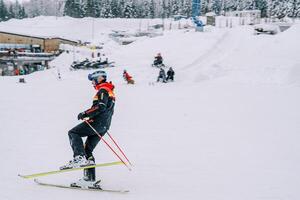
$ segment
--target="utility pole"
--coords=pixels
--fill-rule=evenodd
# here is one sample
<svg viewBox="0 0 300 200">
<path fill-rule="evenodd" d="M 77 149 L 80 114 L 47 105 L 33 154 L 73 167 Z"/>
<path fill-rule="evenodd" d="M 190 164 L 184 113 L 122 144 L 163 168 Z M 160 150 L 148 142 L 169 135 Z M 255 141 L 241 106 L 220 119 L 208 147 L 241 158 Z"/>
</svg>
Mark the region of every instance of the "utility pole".
<svg viewBox="0 0 300 200">
<path fill-rule="evenodd" d="M 200 16 L 201 14 L 201 0 L 192 0 L 192 17 Z"/>
</svg>

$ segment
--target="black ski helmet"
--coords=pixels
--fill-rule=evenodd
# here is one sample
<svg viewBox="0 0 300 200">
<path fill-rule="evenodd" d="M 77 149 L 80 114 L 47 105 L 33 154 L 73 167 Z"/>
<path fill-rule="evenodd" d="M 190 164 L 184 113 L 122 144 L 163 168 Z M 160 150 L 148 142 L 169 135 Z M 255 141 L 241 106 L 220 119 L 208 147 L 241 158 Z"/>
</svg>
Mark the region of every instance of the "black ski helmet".
<svg viewBox="0 0 300 200">
<path fill-rule="evenodd" d="M 105 82 L 107 78 L 107 76 L 106 72 L 102 70 L 97 70 L 99 71 L 96 71 L 88 75 L 88 79 L 91 81 L 95 81 L 97 85 L 98 83 L 98 79 L 99 77 L 103 77 Z"/>
</svg>

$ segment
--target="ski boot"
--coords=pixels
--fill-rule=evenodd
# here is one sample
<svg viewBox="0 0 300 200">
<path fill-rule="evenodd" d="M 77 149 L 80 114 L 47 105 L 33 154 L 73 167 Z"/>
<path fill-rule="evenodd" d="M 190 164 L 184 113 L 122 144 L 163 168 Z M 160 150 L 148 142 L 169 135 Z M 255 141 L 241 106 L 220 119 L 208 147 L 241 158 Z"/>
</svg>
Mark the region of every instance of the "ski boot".
<svg viewBox="0 0 300 200">
<path fill-rule="evenodd" d="M 94 168 L 90 168 L 88 169 L 84 169 L 83 174 L 83 179 L 87 181 L 95 181 L 96 179 L 96 169 Z M 95 163 L 95 160 L 93 156 L 90 156 L 88 159 L 89 162 Z"/>
<path fill-rule="evenodd" d="M 70 187 L 75 187 L 87 189 L 100 189 L 100 190 L 102 189 L 99 184 L 100 183 L 100 179 L 99 181 L 87 181 L 83 179 L 79 179 L 78 181 L 70 184 Z"/>
<path fill-rule="evenodd" d="M 96 181 L 96 172 L 95 168 L 90 168 L 88 169 L 84 169 L 83 172 L 83 178 L 78 180 L 77 182 L 71 184 L 70 186 L 73 187 L 78 187 L 92 189 L 101 189 L 100 185 L 98 184 L 102 181 L 100 180 Z M 88 158 L 88 162 L 89 161 L 94 163 L 95 161 L 94 157 L 92 156 Z"/>
<path fill-rule="evenodd" d="M 69 161 L 69 163 L 61 167 L 60 166 L 60 170 L 75 168 L 83 167 L 93 165 L 95 164 L 94 161 L 90 160 L 87 160 L 84 156 L 78 155 L 80 156 L 75 156 L 73 160 Z"/>
</svg>

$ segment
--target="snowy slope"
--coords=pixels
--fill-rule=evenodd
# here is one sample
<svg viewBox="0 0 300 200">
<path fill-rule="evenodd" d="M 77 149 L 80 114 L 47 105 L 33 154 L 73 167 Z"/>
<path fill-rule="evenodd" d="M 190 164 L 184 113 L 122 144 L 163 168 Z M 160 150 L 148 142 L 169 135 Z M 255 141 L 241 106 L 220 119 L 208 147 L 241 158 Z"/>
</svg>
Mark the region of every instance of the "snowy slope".
<svg viewBox="0 0 300 200">
<path fill-rule="evenodd" d="M 68 71 L 68 66 L 73 60 L 73 54 L 63 54 L 52 63 L 56 68 L 26 76 L 27 84 L 17 84 L 18 77 L 0 77 L 0 88 L 1 92 L 0 105 L 1 133 L 0 150 L 3 159 L 0 172 L 0 199 L 9 200 L 25 199 L 29 200 L 46 199 L 121 199 L 140 200 L 167 199 L 248 200 L 281 199 L 298 200 L 300 196 L 298 188 L 300 181 L 299 165 L 300 161 L 300 148 L 298 144 L 300 128 L 300 62 L 298 54 L 300 50 L 299 39 L 300 27 L 298 23 L 289 30 L 276 36 L 253 36 L 251 27 L 239 27 L 232 29 L 211 29 L 204 33 L 187 32 L 180 30 L 168 31 L 161 37 L 140 40 L 128 46 L 111 46 L 110 58 L 116 61 L 117 68 L 106 69 L 110 79 L 115 83 L 117 99 L 116 109 L 110 132 L 119 142 L 135 166 L 131 173 L 123 165 L 98 169 L 98 177 L 102 179 L 103 187 L 123 189 L 129 189 L 131 193 L 124 195 L 88 192 L 39 187 L 30 180 L 24 180 L 18 177 L 18 173 L 26 174 L 56 169 L 70 159 L 72 154 L 67 137 L 67 131 L 78 123 L 77 114 L 90 106 L 94 91 L 86 75 L 93 71 Z M 69 31 L 77 20 L 68 18 L 46 18 L 26 19 L 23 23 L 44 24 L 38 35 L 42 35 L 50 30 L 56 35 L 73 36 Z M 175 68 L 175 83 L 148 85 L 154 81 L 159 71 L 150 67 L 153 57 L 157 52 L 161 52 L 167 65 Z M 68 183 L 81 177 L 81 171 L 44 177 L 45 182 Z M 117 160 L 102 142 L 94 151 L 98 162 L 108 162 Z M 125 84 L 122 78 L 122 69 L 127 69 L 138 83 L 134 86 Z M 11 27 L 23 21 L 6 21 L 5 28 Z M 82 28 L 78 27 L 77 35 L 84 35 L 84 22 Z M 62 80 L 57 79 L 58 67 L 62 75 Z M 115 25 L 122 24 L 123 20 L 115 19 Z M 99 25 L 105 28 L 105 23 L 98 21 Z"/>
</svg>

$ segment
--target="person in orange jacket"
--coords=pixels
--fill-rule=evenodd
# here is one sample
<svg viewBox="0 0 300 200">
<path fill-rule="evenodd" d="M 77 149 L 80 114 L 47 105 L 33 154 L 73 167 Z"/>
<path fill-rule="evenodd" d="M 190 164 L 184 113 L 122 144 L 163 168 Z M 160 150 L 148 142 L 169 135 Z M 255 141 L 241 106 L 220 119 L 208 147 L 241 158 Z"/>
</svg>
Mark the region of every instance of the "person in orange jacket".
<svg viewBox="0 0 300 200">
<path fill-rule="evenodd" d="M 102 136 L 106 134 L 110 127 L 112 118 L 114 111 L 115 99 L 114 90 L 114 86 L 111 82 L 107 82 L 107 76 L 105 71 L 100 70 L 88 75 L 88 79 L 92 81 L 93 85 L 97 92 L 93 99 L 92 106 L 88 109 L 78 114 L 78 120 L 87 120 L 94 129 Z M 72 128 L 68 133 L 70 142 L 73 152 L 73 159 L 65 165 L 60 168 L 61 170 L 65 169 L 76 168 L 95 164 L 95 159 L 93 155 L 93 150 L 97 145 L 100 140 L 100 138 L 85 121 Z M 84 177 L 77 182 L 72 184 L 79 186 L 95 186 L 96 179 L 95 168 L 84 169 Z M 85 143 L 83 143 L 82 137 L 87 137 Z"/>
</svg>

